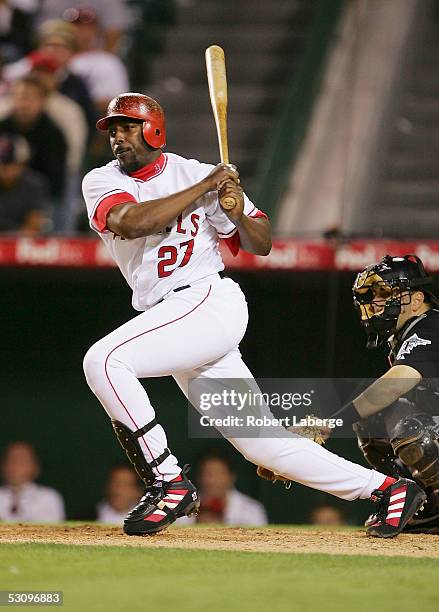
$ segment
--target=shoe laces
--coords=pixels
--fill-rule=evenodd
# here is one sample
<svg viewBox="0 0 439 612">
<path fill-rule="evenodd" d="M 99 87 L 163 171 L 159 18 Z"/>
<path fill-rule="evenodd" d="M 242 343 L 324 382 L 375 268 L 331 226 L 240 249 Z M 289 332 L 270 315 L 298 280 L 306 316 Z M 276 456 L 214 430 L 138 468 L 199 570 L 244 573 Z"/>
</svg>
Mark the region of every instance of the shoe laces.
<svg viewBox="0 0 439 612">
<path fill-rule="evenodd" d="M 141 498 L 137 504 L 133 509 L 130 514 L 136 511 L 146 504 L 155 503 L 164 495 L 163 485 L 162 481 L 157 481 L 152 484 L 146 486 L 144 494 Z"/>
<path fill-rule="evenodd" d="M 159 501 L 166 494 L 168 486 L 170 483 L 166 481 L 156 480 L 151 484 L 146 486 L 144 494 L 134 509 L 134 510 L 147 503 L 155 503 Z M 181 472 L 182 477 L 184 478 L 190 469 L 190 464 L 185 464 Z"/>
<path fill-rule="evenodd" d="M 375 503 L 377 503 L 375 514 L 377 521 L 384 523 L 386 522 L 387 513 L 388 507 L 388 503 L 390 499 L 390 487 L 384 491 L 378 490 L 373 491 L 370 499 Z"/>
<path fill-rule="evenodd" d="M 152 484 L 146 486 L 144 494 L 141 499 L 141 501 L 148 501 L 153 499 L 157 497 L 161 494 L 163 493 L 163 481 L 157 481 Z"/>
</svg>

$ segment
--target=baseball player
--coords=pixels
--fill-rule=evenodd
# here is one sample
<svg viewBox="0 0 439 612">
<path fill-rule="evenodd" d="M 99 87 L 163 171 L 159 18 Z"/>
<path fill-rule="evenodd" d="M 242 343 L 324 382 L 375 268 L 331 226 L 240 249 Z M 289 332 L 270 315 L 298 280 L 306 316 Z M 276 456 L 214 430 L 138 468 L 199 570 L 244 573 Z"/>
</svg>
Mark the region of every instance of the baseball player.
<svg viewBox="0 0 439 612">
<path fill-rule="evenodd" d="M 97 128 L 108 132 L 115 160 L 87 174 L 82 184 L 91 226 L 105 243 L 133 291 L 133 307 L 141 313 L 93 345 L 84 358 L 84 369 L 88 384 L 110 416 L 117 437 L 146 486 L 145 494 L 123 523 L 126 534 L 150 534 L 164 529 L 179 517 L 197 512 L 199 504 L 197 491 L 167 446 L 166 436 L 139 378 L 172 375 L 186 397 L 191 379 L 254 379 L 242 360 L 238 347 L 246 329 L 248 316 L 245 298 L 238 285 L 223 274 L 224 265 L 217 246 L 221 238 L 236 255 L 240 248 L 259 255 L 267 255 L 271 249 L 270 225 L 266 215 L 255 207 L 242 191 L 237 170 L 224 164 L 214 166 L 162 151 L 165 141 L 165 122 L 162 107 L 154 100 L 138 93 L 125 93 L 110 101 L 106 116 L 98 121 Z M 270 430 L 270 437 L 248 438 L 230 437 L 230 442 L 250 461 L 286 478 L 349 500 L 374 498 L 379 501 L 379 513 L 383 521 L 373 535 L 388 537 L 397 535 L 423 502 L 425 494 L 417 484 L 407 479 L 397 479 L 346 461 L 311 441 L 280 428 Z M 220 202 L 229 195 L 236 199 L 236 207 L 225 211 Z M 397 512 L 389 511 L 396 496 L 399 502 Z"/>
<path fill-rule="evenodd" d="M 422 261 L 413 254 L 395 258 L 387 255 L 379 263 L 369 266 L 358 275 L 353 287 L 354 302 L 368 337 L 367 346 L 373 349 L 387 341 L 390 350 L 389 361 L 390 367 L 385 374 L 366 389 L 353 401 L 356 411 L 364 418 L 354 425 L 360 448 L 370 464 L 386 474 L 414 478 L 428 494 L 424 509 L 412 518 L 404 530 L 414 532 L 439 532 L 439 459 L 438 426 L 433 417 L 439 414 L 439 307 L 439 300 L 432 292 L 432 279 L 426 274 Z M 365 524 L 370 525 L 376 519 L 373 514 Z"/>
</svg>

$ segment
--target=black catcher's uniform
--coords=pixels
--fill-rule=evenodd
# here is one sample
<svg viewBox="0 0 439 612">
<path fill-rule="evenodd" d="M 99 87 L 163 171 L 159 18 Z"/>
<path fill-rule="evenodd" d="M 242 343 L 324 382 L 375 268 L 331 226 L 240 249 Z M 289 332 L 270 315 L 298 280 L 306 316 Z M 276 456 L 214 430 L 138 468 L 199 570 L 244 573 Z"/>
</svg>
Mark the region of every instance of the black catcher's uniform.
<svg viewBox="0 0 439 612">
<path fill-rule="evenodd" d="M 426 274 L 421 261 L 415 255 L 402 258 L 386 256 L 381 262 L 367 268 L 359 274 L 354 285 L 354 303 L 360 313 L 362 323 L 368 336 L 368 348 L 374 348 L 386 339 L 390 348 L 389 363 L 391 367 L 401 365 L 413 368 L 421 374 L 422 380 L 409 392 L 377 414 L 356 423 L 353 428 L 357 435 L 359 446 L 368 462 L 377 469 L 392 476 L 403 476 L 416 480 L 428 494 L 426 507 L 411 522 L 410 531 L 420 531 L 439 530 L 439 315 L 438 300 L 430 289 L 432 281 Z M 400 330 L 394 332 L 403 301 L 414 291 L 422 291 L 431 308 L 425 313 L 408 320 Z M 377 315 L 369 305 L 383 296 L 385 300 L 385 306 Z"/>
<path fill-rule="evenodd" d="M 413 532 L 439 532 L 439 425 L 439 310 L 431 309 L 426 313 L 408 321 L 400 331 L 389 339 L 390 350 L 389 361 L 391 366 L 404 365 L 415 369 L 424 377 L 411 391 L 381 412 L 354 425 L 354 430 L 357 434 L 359 446 L 368 462 L 378 470 L 396 477 L 402 476 L 414 479 L 428 492 L 428 500 L 424 510 L 412 520 L 405 530 Z"/>
<path fill-rule="evenodd" d="M 389 361 L 391 366 L 398 365 L 404 365 L 409 366 L 419 371 L 424 379 L 437 379 L 439 382 L 439 310 L 435 309 L 431 309 L 426 313 L 408 321 L 399 332 L 390 338 L 389 343 L 391 350 L 389 356 Z"/>
</svg>

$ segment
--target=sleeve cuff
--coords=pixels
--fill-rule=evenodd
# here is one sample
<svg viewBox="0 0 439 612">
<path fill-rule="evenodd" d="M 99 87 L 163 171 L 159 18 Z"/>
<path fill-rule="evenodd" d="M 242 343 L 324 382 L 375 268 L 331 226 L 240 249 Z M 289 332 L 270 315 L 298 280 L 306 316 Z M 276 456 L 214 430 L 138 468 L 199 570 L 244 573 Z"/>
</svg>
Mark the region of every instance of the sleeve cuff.
<svg viewBox="0 0 439 612">
<path fill-rule="evenodd" d="M 119 204 L 130 202 L 137 203 L 134 197 L 127 192 L 118 192 L 118 193 L 108 196 L 100 202 L 95 211 L 92 219 L 93 227 L 101 233 L 105 231 L 108 214 L 111 208 Z"/>
<path fill-rule="evenodd" d="M 234 257 L 239 253 L 240 245 L 240 237 L 238 232 L 232 235 L 233 236 L 227 238 L 223 238 L 224 241 L 230 251 Z"/>
<path fill-rule="evenodd" d="M 234 257 L 238 255 L 241 246 L 239 233 L 235 227 L 229 235 L 219 234 L 219 237 L 223 240 Z M 262 211 L 261 211 L 255 207 L 251 214 L 247 215 L 251 218 L 264 218 L 268 219 L 268 216 Z"/>
<path fill-rule="evenodd" d="M 253 218 L 263 218 L 268 219 L 268 218 L 267 214 L 260 210 L 255 207 L 247 214 L 248 217 Z"/>
</svg>

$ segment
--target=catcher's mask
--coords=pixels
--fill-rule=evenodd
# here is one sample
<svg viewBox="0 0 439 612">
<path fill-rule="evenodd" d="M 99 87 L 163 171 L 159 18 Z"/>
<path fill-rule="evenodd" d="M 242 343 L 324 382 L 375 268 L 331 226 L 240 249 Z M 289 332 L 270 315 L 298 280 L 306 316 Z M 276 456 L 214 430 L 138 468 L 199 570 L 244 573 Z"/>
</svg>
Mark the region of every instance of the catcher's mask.
<svg viewBox="0 0 439 612">
<path fill-rule="evenodd" d="M 432 278 L 426 274 L 422 261 L 416 256 L 410 254 L 403 257 L 394 257 L 387 255 L 378 263 L 368 267 L 357 275 L 353 288 L 353 295 L 354 305 L 358 311 L 367 335 L 367 348 L 375 348 L 380 345 L 396 331 L 397 322 L 402 306 L 410 304 L 412 295 L 416 291 L 421 291 L 429 298 L 432 303 L 439 304 L 438 300 L 429 289 L 433 283 Z"/>
<path fill-rule="evenodd" d="M 124 117 L 142 121 L 142 132 L 145 142 L 153 148 L 160 148 L 164 147 L 166 142 L 165 125 L 165 119 L 163 109 L 157 101 L 143 94 L 129 92 L 122 94 L 112 99 L 108 106 L 106 115 L 97 121 L 96 126 L 99 131 L 106 131 L 109 127 L 110 119 L 114 117 Z"/>
</svg>

